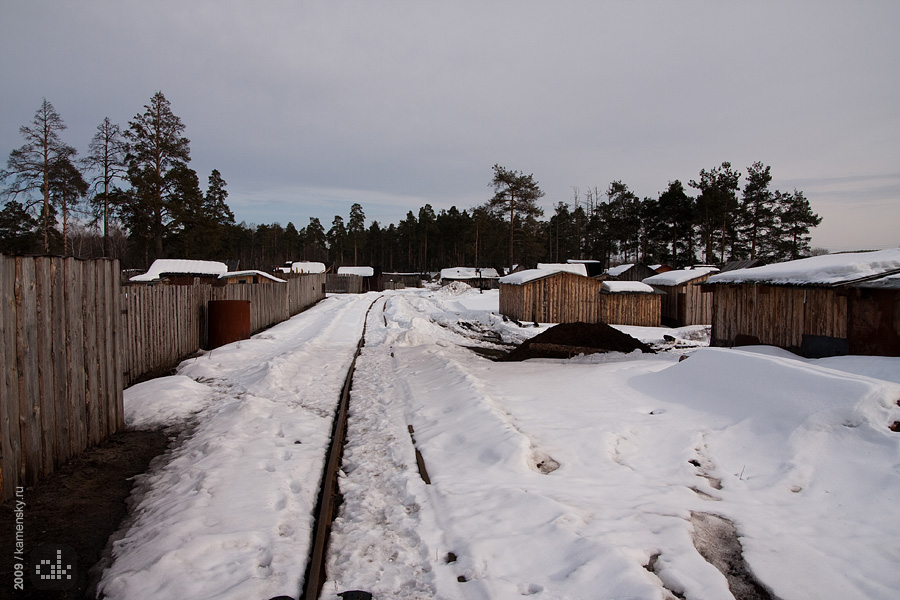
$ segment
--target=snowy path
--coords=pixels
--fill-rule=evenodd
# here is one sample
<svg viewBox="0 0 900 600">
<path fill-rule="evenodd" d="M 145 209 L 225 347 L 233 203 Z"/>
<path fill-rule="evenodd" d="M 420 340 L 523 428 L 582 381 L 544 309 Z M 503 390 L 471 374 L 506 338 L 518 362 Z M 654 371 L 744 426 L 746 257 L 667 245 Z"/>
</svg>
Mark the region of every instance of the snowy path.
<svg viewBox="0 0 900 600">
<path fill-rule="evenodd" d="M 521 339 L 538 331 L 503 322 L 495 313 L 497 296 L 449 288 L 387 293 L 372 311 L 353 383 L 347 444 L 340 483 L 344 501 L 333 529 L 323 598 L 336 599 L 345 589 L 369 590 L 378 600 L 417 598 L 664 599 L 731 599 L 727 581 L 694 547 L 696 514 L 711 513 L 734 522 L 749 567 L 766 588 L 781 600 L 894 598 L 900 578 L 900 436 L 888 427 L 900 418 L 900 360 L 845 356 L 813 362 L 767 347 L 731 350 L 701 348 L 679 363 L 680 351 L 654 355 L 616 354 L 514 363 L 492 363 L 465 347 Z M 110 598 L 270 598 L 282 593 L 297 598 L 305 566 L 315 493 L 338 392 L 373 295 L 334 298 L 257 337 L 184 363 L 176 376 L 136 386 L 125 394 L 130 423 L 175 422 L 193 413 L 198 427 L 164 467 L 144 479 L 135 524 L 116 545 L 116 560 L 103 577 L 104 590 Z M 644 340 L 695 335 L 697 331 L 630 328 Z M 431 486 L 420 478 L 409 426 L 427 467 Z"/>
<path fill-rule="evenodd" d="M 325 449 L 330 434 L 333 412 L 362 329 L 364 315 L 374 295 L 329 298 L 312 309 L 249 340 L 229 345 L 182 364 L 177 376 L 148 382 L 129 398 L 134 421 L 150 417 L 173 391 L 195 404 L 197 429 L 175 452 L 163 469 L 142 480 L 140 488 L 146 491 L 135 511 L 137 521 L 115 546 L 116 560 L 104 576 L 100 587 L 108 598 L 268 598 L 283 594 L 296 596 L 301 586 L 309 549 L 309 539 Z"/>
</svg>

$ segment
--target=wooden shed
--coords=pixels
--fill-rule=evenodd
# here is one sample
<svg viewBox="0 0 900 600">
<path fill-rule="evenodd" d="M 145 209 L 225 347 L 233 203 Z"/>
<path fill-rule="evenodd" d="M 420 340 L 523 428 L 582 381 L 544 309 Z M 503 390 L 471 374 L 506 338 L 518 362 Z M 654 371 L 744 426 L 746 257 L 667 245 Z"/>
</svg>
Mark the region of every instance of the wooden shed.
<svg viewBox="0 0 900 600">
<path fill-rule="evenodd" d="M 610 324 L 656 327 L 661 326 L 661 300 L 665 295 L 657 292 L 649 285 L 634 281 L 604 281 L 601 285 L 599 321 Z"/>
<path fill-rule="evenodd" d="M 224 262 L 181 259 L 156 259 L 151 265 L 147 272 L 130 278 L 128 282 L 135 283 L 155 284 L 160 283 L 171 285 L 191 285 L 198 283 L 217 284 L 219 275 L 228 271 L 228 267 Z"/>
<path fill-rule="evenodd" d="M 508 275 L 500 280 L 500 314 L 522 321 L 550 323 L 566 323 L 577 322 L 651 326 L 658 326 L 660 322 L 660 303 L 661 295 L 653 293 L 653 289 L 638 282 L 616 282 L 604 291 L 604 283 L 592 278 L 567 271 L 533 269 Z M 628 289 L 622 286 L 617 283 L 628 283 Z"/>
<path fill-rule="evenodd" d="M 644 279 L 643 283 L 650 285 L 655 289 L 664 293 L 661 305 L 661 321 L 663 325 L 674 327 L 709 324 L 712 322 L 712 294 L 703 292 L 702 285 L 713 273 L 719 272 L 716 267 L 695 267 L 690 269 L 668 271 Z"/>
<path fill-rule="evenodd" d="M 497 289 L 500 277 L 497 269 L 486 267 L 479 268 L 465 267 L 452 267 L 440 270 L 440 281 L 441 285 L 447 285 L 455 281 L 459 281 L 480 289 Z"/>
<path fill-rule="evenodd" d="M 707 285 L 713 296 L 712 340 L 714 345 L 725 346 L 760 344 L 778 346 L 810 358 L 848 354 L 900 356 L 900 248 L 873 252 L 827 255 L 724 273 L 711 277 Z"/>
<path fill-rule="evenodd" d="M 499 280 L 500 295 L 499 308 L 501 314 L 521 321 L 545 323 L 598 322 L 599 316 L 599 301 L 601 282 L 585 276 L 565 271 L 555 271 L 532 269 L 507 275 Z"/>
<path fill-rule="evenodd" d="M 656 275 L 657 271 L 642 263 L 630 263 L 612 267 L 603 272 L 601 278 L 606 280 L 623 281 L 635 281 L 640 282 L 649 277 Z"/>
</svg>

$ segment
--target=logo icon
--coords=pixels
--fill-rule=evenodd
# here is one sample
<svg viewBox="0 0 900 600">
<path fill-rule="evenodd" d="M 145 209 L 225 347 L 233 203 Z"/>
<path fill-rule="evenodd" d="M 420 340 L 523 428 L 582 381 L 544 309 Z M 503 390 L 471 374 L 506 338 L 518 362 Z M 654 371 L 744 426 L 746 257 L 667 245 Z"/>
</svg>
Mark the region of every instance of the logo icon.
<svg viewBox="0 0 900 600">
<path fill-rule="evenodd" d="M 36 589 L 45 590 L 65 590 L 74 586 L 77 581 L 77 555 L 72 547 L 56 544 L 46 544 L 35 549 L 31 554 L 31 568 L 30 575 L 31 581 Z"/>
</svg>

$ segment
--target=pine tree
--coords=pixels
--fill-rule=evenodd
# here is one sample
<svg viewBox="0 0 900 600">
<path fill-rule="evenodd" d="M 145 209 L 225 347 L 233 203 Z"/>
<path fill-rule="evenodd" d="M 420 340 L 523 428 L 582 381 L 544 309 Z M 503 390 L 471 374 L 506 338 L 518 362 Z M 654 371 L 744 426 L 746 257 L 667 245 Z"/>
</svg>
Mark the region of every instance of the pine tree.
<svg viewBox="0 0 900 600">
<path fill-rule="evenodd" d="M 110 223 L 117 193 L 114 189 L 114 182 L 123 178 L 128 174 L 125 162 L 127 147 L 120 127 L 107 117 L 98 125 L 97 130 L 89 145 L 89 152 L 84 161 L 86 168 L 97 175 L 91 180 L 91 186 L 94 190 L 92 204 L 97 214 L 97 220 L 101 220 L 103 224 L 103 256 L 109 256 L 109 247 Z"/>
<path fill-rule="evenodd" d="M 743 218 L 742 237 L 745 245 L 750 245 L 746 252 L 748 258 L 753 259 L 769 255 L 771 251 L 767 242 L 775 224 L 775 201 L 773 192 L 769 190 L 769 185 L 772 179 L 770 166 L 765 166 L 760 162 L 755 162 L 748 169 L 747 181 L 744 187 L 741 206 L 741 210 Z"/>
<path fill-rule="evenodd" d="M 678 179 L 670 182 L 666 191 L 660 194 L 658 202 L 660 214 L 660 227 L 664 235 L 668 249 L 659 258 L 673 267 L 678 268 L 689 266 L 694 263 L 694 200 L 687 195 L 682 184 Z"/>
<path fill-rule="evenodd" d="M 332 263 L 339 266 L 344 265 L 344 247 L 347 236 L 347 232 L 342 216 L 335 215 L 331 227 L 327 233 L 327 239 L 329 247 L 329 252 Z"/>
<path fill-rule="evenodd" d="M 533 178 L 533 174 L 525 175 L 520 172 L 509 170 L 496 164 L 493 166 L 494 176 L 489 185 L 494 188 L 495 194 L 488 205 L 494 214 L 509 214 L 509 232 L 508 265 L 511 269 L 515 263 L 515 235 L 517 228 L 521 230 L 528 218 L 535 218 L 543 215 L 543 210 L 537 206 L 536 201 L 545 195 Z"/>
<path fill-rule="evenodd" d="M 61 142 L 60 132 L 66 129 L 65 124 L 50 102 L 43 98 L 41 107 L 37 110 L 30 126 L 22 126 L 19 131 L 25 139 L 25 144 L 11 152 L 7 164 L 7 169 L 0 173 L 0 179 L 11 180 L 5 192 L 8 199 L 24 198 L 22 205 L 26 211 L 37 215 L 40 222 L 44 252 L 50 252 L 52 232 L 56 223 L 55 212 L 52 205 L 54 193 L 52 189 L 53 183 L 51 179 L 54 168 L 59 172 L 65 168 L 57 165 L 62 161 L 71 161 L 76 154 L 76 149 Z M 34 198 L 33 194 L 39 191 L 40 197 Z"/>
<path fill-rule="evenodd" d="M 819 215 L 813 212 L 809 203 L 802 192 L 795 190 L 791 193 L 776 192 L 775 197 L 777 221 L 776 252 L 776 258 L 780 260 L 792 260 L 810 255 L 810 229 L 819 225 L 822 219 Z"/>
<path fill-rule="evenodd" d="M 696 200 L 696 213 L 700 236 L 704 245 L 706 262 L 713 263 L 718 260 L 724 262 L 728 248 L 733 245 L 736 233 L 735 224 L 738 213 L 737 191 L 740 174 L 731 168 L 731 163 L 726 161 L 708 171 L 701 169 L 699 181 L 691 180 L 689 185 L 701 191 Z"/>
<path fill-rule="evenodd" d="M 123 209 L 123 219 L 133 235 L 144 241 L 145 245 L 153 244 L 153 258 L 164 257 L 163 241 L 171 225 L 178 195 L 179 169 L 185 168 L 190 160 L 189 140 L 183 136 L 185 127 L 177 116 L 173 114 L 169 103 L 162 92 L 156 92 L 142 114 L 137 114 L 129 124 L 129 128 L 125 135 L 128 142 L 128 175 L 132 188 L 132 199 Z"/>
<path fill-rule="evenodd" d="M 362 245 L 363 237 L 365 233 L 365 215 L 362 206 L 355 202 L 351 207 L 347 229 L 348 236 L 352 239 L 354 255 L 353 261 L 354 265 L 358 265 L 358 248 Z"/>
</svg>

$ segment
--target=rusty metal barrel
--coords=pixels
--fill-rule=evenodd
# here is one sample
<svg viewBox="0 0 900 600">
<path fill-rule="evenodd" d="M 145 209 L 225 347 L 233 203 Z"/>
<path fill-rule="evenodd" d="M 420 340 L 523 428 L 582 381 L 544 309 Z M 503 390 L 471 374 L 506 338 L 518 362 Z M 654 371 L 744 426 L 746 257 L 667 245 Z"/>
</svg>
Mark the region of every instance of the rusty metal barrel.
<svg viewBox="0 0 900 600">
<path fill-rule="evenodd" d="M 209 300 L 207 309 L 208 327 L 208 344 L 210 350 L 232 342 L 251 338 L 250 300 Z"/>
</svg>

